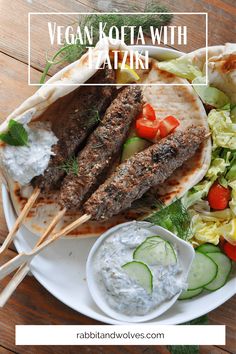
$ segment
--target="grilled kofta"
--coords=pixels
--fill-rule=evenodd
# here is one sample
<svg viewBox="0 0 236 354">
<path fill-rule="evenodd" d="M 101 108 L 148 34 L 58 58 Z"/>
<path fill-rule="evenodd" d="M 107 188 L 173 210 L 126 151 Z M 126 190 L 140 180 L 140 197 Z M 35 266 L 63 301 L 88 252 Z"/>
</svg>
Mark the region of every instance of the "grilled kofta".
<svg viewBox="0 0 236 354">
<path fill-rule="evenodd" d="M 142 107 L 142 90 L 137 86 L 130 86 L 124 88 L 116 97 L 108 108 L 98 127 L 91 134 L 86 145 L 77 157 L 78 171 L 76 175 L 72 173 L 68 174 L 63 181 L 59 200 L 63 206 L 69 209 L 79 208 L 84 199 L 88 198 L 101 182 L 102 178 L 104 179 L 106 172 L 114 159 L 120 151 L 129 131 L 131 125 L 134 119 L 139 113 Z"/>
<path fill-rule="evenodd" d="M 152 187 L 164 182 L 171 174 L 187 160 L 193 156 L 205 138 L 206 132 L 204 128 L 191 126 L 184 131 L 180 130 L 163 139 L 158 143 L 153 145 L 141 152 L 136 154 L 128 160 L 117 167 L 115 171 L 92 195 L 83 206 L 84 213 L 91 215 L 93 220 L 106 220 L 131 206 L 132 202 L 142 197 L 142 195 Z"/>
<path fill-rule="evenodd" d="M 107 108 L 111 102 L 117 90 L 115 86 L 96 86 L 96 83 L 115 83 L 115 74 L 113 70 L 105 69 L 99 71 L 97 75 L 90 80 L 89 83 L 94 83 L 95 86 L 83 86 L 78 89 L 72 101 L 68 103 L 69 107 L 65 107 L 63 114 L 63 117 L 59 117 L 56 121 L 52 123 L 52 129 L 58 139 L 57 143 L 53 148 L 54 155 L 52 155 L 48 166 L 43 175 L 38 176 L 33 179 L 32 184 L 39 187 L 43 191 L 48 191 L 59 187 L 61 182 L 65 175 L 65 172 L 62 167 L 66 160 L 72 156 L 77 155 L 79 149 L 81 145 L 99 121 L 99 117 L 102 117 Z"/>
</svg>

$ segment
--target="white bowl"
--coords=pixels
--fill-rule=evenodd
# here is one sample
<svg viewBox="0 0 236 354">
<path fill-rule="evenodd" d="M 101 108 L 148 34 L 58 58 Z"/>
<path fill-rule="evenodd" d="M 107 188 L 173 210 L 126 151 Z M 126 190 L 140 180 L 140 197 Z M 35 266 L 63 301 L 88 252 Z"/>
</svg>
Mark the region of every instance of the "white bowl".
<svg viewBox="0 0 236 354">
<path fill-rule="evenodd" d="M 148 222 L 138 221 L 132 221 L 118 225 L 110 229 L 100 236 L 94 244 L 89 253 L 86 266 L 86 276 L 89 290 L 92 297 L 95 302 L 100 309 L 109 316 L 122 322 L 133 322 L 131 323 L 144 322 L 153 319 L 159 316 L 169 309 L 177 300 L 181 292 L 181 291 L 170 299 L 158 305 L 156 309 L 143 316 L 131 316 L 120 313 L 111 308 L 106 301 L 97 281 L 96 272 L 94 265 L 94 258 L 96 254 L 103 242 L 114 234 L 117 230 L 124 229 L 128 226 L 138 225 L 145 228 L 148 227 L 148 230 L 152 231 L 153 235 L 157 235 L 170 242 L 178 251 L 178 260 L 182 270 L 180 276 L 183 281 L 186 281 L 195 253 L 193 247 L 188 243 L 179 238 L 175 235 L 162 227 L 154 225 Z"/>
</svg>

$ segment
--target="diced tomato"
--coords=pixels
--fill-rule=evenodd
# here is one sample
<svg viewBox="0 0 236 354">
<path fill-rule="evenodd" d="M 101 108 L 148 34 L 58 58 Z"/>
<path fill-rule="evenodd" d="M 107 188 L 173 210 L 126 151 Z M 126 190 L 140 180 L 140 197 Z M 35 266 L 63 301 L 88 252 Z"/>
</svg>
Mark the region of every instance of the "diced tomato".
<svg viewBox="0 0 236 354">
<path fill-rule="evenodd" d="M 143 109 L 142 110 L 137 117 L 137 119 L 145 118 L 149 120 L 154 121 L 156 120 L 156 116 L 155 111 L 151 105 L 147 103 L 143 106 Z"/>
<path fill-rule="evenodd" d="M 225 242 L 224 247 L 223 245 L 223 249 L 225 253 L 228 257 L 234 261 L 236 261 L 236 246 L 233 245 L 228 242 Z"/>
<path fill-rule="evenodd" d="M 161 138 L 163 138 L 165 137 L 176 129 L 177 125 L 178 127 L 180 123 L 178 119 L 173 116 L 167 116 L 167 117 L 161 120 L 160 123 L 159 130 L 160 128 L 160 134 Z"/>
<path fill-rule="evenodd" d="M 136 131 L 138 136 L 145 139 L 152 139 L 156 136 L 159 126 L 159 121 L 157 120 L 152 121 L 145 118 L 140 118 L 136 120 Z"/>
<path fill-rule="evenodd" d="M 155 111 L 151 105 L 147 103 L 143 106 L 143 110 L 142 112 L 144 117 L 147 118 L 147 119 L 152 121 L 156 120 L 156 116 Z"/>
<path fill-rule="evenodd" d="M 215 182 L 209 190 L 207 198 L 211 208 L 217 210 L 222 210 L 226 208 L 227 208 L 229 201 L 231 197 L 231 193 L 229 188 L 225 188 L 222 186 L 217 182 Z"/>
</svg>

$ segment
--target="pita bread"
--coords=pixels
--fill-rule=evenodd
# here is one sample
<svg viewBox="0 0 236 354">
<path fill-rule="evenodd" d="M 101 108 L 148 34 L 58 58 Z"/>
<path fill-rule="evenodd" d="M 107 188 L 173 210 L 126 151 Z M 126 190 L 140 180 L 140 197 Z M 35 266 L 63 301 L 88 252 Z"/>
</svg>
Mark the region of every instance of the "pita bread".
<svg viewBox="0 0 236 354">
<path fill-rule="evenodd" d="M 189 83 L 185 79 L 179 78 L 172 74 L 166 72 L 159 69 L 155 59 L 150 59 L 150 70 L 138 71 L 141 78 L 139 82 L 147 84 L 147 86 L 143 86 L 144 99 L 154 107 L 158 118 L 163 118 L 169 115 L 175 115 L 180 121 L 180 125 L 177 129 L 183 129 L 192 124 L 204 126 L 208 131 L 207 118 L 206 113 L 202 103 Z M 48 82 L 55 84 L 52 86 L 46 85 L 42 86 L 39 90 L 12 113 L 0 127 L 0 132 L 6 129 L 8 120 L 11 118 L 23 123 L 32 121 L 46 115 L 58 101 L 63 102 L 70 93 L 84 83 L 97 72 L 88 68 L 88 58 L 86 54 L 80 59 L 69 65 L 52 77 Z M 169 203 L 176 197 L 180 197 L 189 189 L 203 178 L 210 164 L 211 152 L 211 142 L 208 138 L 191 161 L 188 161 L 169 178 L 164 184 L 152 189 L 151 191 L 155 197 L 160 197 L 165 203 Z M 60 209 L 58 202 L 58 193 L 54 193 L 40 196 L 25 221 L 25 226 L 35 234 L 39 235 L 43 232 L 53 217 Z M 69 237 L 85 237 L 98 235 L 114 225 L 142 216 L 143 213 L 134 208 L 113 218 L 107 222 L 98 222 L 90 221 L 78 229 L 69 234 Z M 16 182 L 12 180 L 2 164 L 2 149 L 0 149 L 0 160 L 3 177 L 8 186 L 13 204 L 17 214 L 19 214 L 31 194 L 33 189 L 30 185 L 22 187 Z M 120 42 L 112 44 L 107 40 L 98 43 L 94 50 L 95 56 L 98 50 L 103 50 L 103 55 L 100 61 L 101 66 L 104 59 L 110 49 L 128 49 L 125 45 Z M 65 216 L 58 226 L 59 228 L 80 216 L 80 212 L 68 211 Z M 76 84 L 73 86 L 59 86 L 60 83 L 71 83 Z M 151 83 L 157 83 L 161 86 L 148 86 Z M 174 86 L 176 84 L 185 84 L 185 86 Z M 164 86 L 162 85 L 167 83 L 173 86 Z M 204 64 L 199 58 L 199 63 Z"/>
<path fill-rule="evenodd" d="M 230 99 L 231 103 L 236 104 L 236 43 L 226 43 L 226 45 L 217 46 L 209 47 L 208 50 L 205 48 L 200 49 L 191 53 L 185 55 L 184 57 L 189 58 L 202 72 L 206 73 L 208 70 L 208 80 L 210 85 L 224 92 Z M 208 54 L 208 60 L 206 64 L 206 54 Z"/>
</svg>

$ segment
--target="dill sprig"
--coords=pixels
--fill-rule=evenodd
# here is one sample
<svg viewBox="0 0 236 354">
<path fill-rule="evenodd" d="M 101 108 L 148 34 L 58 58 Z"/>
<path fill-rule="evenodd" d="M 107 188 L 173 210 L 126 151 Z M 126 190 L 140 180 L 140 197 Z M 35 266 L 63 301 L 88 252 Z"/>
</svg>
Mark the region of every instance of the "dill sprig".
<svg viewBox="0 0 236 354">
<path fill-rule="evenodd" d="M 88 127 L 92 127 L 100 122 L 100 118 L 99 111 L 96 109 L 90 108 L 92 109 L 87 109 L 86 112 L 87 117 L 86 118 L 86 123 Z"/>
<path fill-rule="evenodd" d="M 182 203 L 180 199 L 178 199 L 166 207 L 163 204 L 159 203 L 159 209 L 161 210 L 155 212 L 145 219 L 152 223 L 163 227 L 167 229 L 175 234 L 179 237 L 185 240 L 189 238 L 191 231 L 191 218 L 187 210 Z"/>
<path fill-rule="evenodd" d="M 107 23 L 106 27 L 104 31 L 107 36 L 111 26 L 115 26 L 119 29 L 123 26 L 136 26 L 134 32 L 135 38 L 138 33 L 138 27 L 141 26 L 144 34 L 149 37 L 150 35 L 150 25 L 157 28 L 169 24 L 173 16 L 165 13 L 169 10 L 164 6 L 152 1 L 145 4 L 144 11 L 137 6 L 127 9 L 127 12 L 143 12 L 143 15 L 126 15 L 125 17 L 117 12 L 109 14 L 96 13 L 84 16 L 76 21 L 77 25 L 79 25 L 83 33 L 85 26 L 94 28 L 93 35 L 93 41 L 95 45 L 99 38 L 99 22 Z M 74 44 L 66 44 L 55 53 L 51 59 L 46 58 L 46 64 L 39 83 L 43 84 L 50 69 L 54 65 L 71 63 L 77 60 L 87 51 L 88 43 L 82 43 L 77 42 Z M 130 44 L 129 38 L 130 38 L 129 32 L 127 32 L 127 36 L 126 45 Z M 151 12 L 152 13 L 162 12 L 160 14 L 147 14 Z"/>
<path fill-rule="evenodd" d="M 71 156 L 62 164 L 58 167 L 62 170 L 67 174 L 71 173 L 75 175 L 78 175 L 78 170 L 79 168 L 77 158 L 75 156 Z"/>
</svg>

